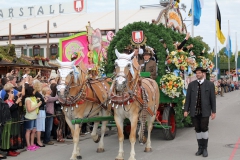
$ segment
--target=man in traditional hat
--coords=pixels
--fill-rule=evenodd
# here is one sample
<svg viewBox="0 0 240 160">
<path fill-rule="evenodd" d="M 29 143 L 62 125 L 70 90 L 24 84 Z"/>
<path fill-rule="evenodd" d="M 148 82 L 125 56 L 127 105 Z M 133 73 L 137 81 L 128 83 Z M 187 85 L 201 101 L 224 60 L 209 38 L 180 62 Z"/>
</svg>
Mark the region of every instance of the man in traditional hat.
<svg viewBox="0 0 240 160">
<path fill-rule="evenodd" d="M 140 60 L 139 63 L 141 66 L 141 71 L 144 72 L 150 72 L 150 78 L 154 79 L 155 81 L 156 79 L 156 69 L 157 65 L 156 67 L 156 62 L 150 59 L 152 56 L 152 54 L 150 50 L 145 50 L 145 52 L 143 54 L 143 60 Z"/>
<path fill-rule="evenodd" d="M 194 82 L 189 83 L 187 91 L 186 99 L 184 109 L 184 117 L 187 117 L 188 113 L 189 111 L 189 113 L 192 118 L 192 122 L 195 128 L 197 141 L 198 143 L 198 150 L 195 155 L 198 156 L 202 155 L 203 157 L 207 157 L 208 155 L 207 147 L 208 145 L 208 133 L 209 117 L 211 116 L 212 121 L 216 116 L 216 105 L 215 88 L 214 84 L 208 80 L 204 79 L 204 75 L 206 71 L 201 67 L 197 67 L 194 73 L 196 73 L 197 80 L 193 81 Z"/>
</svg>

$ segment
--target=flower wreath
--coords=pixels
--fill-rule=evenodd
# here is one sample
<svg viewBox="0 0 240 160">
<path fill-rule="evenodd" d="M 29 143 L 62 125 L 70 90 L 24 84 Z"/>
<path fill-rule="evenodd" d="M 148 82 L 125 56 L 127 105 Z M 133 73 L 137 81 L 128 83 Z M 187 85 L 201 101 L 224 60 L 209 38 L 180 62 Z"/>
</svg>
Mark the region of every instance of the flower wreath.
<svg viewBox="0 0 240 160">
<path fill-rule="evenodd" d="M 171 98 L 175 98 L 180 96 L 182 94 L 182 90 L 184 85 L 183 81 L 181 77 L 177 77 L 175 74 L 171 73 L 169 74 L 167 74 L 163 76 L 160 80 L 160 88 L 164 94 L 165 94 Z"/>
</svg>

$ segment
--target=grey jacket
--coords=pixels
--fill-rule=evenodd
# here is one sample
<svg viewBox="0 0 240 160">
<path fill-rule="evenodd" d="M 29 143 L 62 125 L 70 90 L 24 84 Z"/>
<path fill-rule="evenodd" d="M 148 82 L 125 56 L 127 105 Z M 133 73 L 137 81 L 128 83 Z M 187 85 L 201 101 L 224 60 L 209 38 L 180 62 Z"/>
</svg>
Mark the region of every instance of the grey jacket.
<svg viewBox="0 0 240 160">
<path fill-rule="evenodd" d="M 201 87 L 201 101 L 202 113 L 202 117 L 208 117 L 212 114 L 210 113 L 216 113 L 216 101 L 215 92 L 215 88 L 213 83 L 205 79 Z M 197 80 L 193 81 L 194 82 L 189 83 L 187 91 L 186 99 L 184 109 L 186 112 L 190 111 L 190 116 L 193 117 L 195 116 L 195 112 L 197 103 L 198 91 L 198 84 Z"/>
</svg>

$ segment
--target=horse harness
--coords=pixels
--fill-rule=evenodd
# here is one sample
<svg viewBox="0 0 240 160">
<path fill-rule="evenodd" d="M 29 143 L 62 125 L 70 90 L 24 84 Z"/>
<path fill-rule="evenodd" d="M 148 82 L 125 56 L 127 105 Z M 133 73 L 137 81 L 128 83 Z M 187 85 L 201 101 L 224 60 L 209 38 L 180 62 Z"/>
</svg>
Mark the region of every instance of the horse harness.
<svg viewBox="0 0 240 160">
<path fill-rule="evenodd" d="M 151 108 L 147 106 L 147 102 L 149 101 L 147 92 L 146 92 L 145 88 L 141 85 L 138 85 L 142 83 L 142 80 L 139 80 L 139 83 L 137 83 L 134 85 L 133 90 L 130 90 L 129 87 L 127 87 L 128 91 L 126 92 L 121 92 L 120 95 L 114 94 L 112 90 L 113 87 L 115 82 L 114 80 L 111 89 L 110 87 L 109 104 L 112 103 L 112 107 L 119 108 L 117 107 L 122 106 L 125 111 L 128 112 L 130 109 L 128 111 L 125 109 L 125 105 L 129 105 L 135 101 L 137 101 L 141 104 L 141 108 L 140 112 L 144 110 L 146 110 L 149 115 L 153 117 L 154 113 L 151 109 Z M 151 81 L 148 81 L 152 84 L 150 85 L 148 85 L 152 93 L 156 93 L 154 91 L 155 88 L 153 86 Z M 153 97 L 153 100 L 155 100 L 155 94 Z"/>
<path fill-rule="evenodd" d="M 96 108 L 97 110 L 100 106 L 101 107 L 106 110 L 106 105 L 104 105 L 106 101 L 104 103 L 104 99 L 101 95 L 105 92 L 105 93 L 108 92 L 107 88 L 104 82 L 105 80 L 106 79 L 96 80 L 88 79 L 84 81 L 81 85 L 78 83 L 77 85 L 71 86 L 71 85 L 73 81 L 73 73 L 70 73 L 71 77 L 71 79 L 67 85 L 65 90 L 64 93 L 64 97 L 58 93 L 59 99 L 59 100 L 63 106 L 67 107 L 65 111 L 67 111 L 67 108 L 71 107 L 71 111 L 73 110 L 73 106 L 76 106 L 77 109 L 79 104 L 80 105 L 86 102 L 86 101 L 99 104 L 100 105 Z M 80 86 L 80 89 L 76 96 L 69 96 L 70 92 L 70 89 L 75 87 L 79 87 Z M 92 112 L 93 106 L 92 107 L 89 114 L 88 115 Z"/>
</svg>

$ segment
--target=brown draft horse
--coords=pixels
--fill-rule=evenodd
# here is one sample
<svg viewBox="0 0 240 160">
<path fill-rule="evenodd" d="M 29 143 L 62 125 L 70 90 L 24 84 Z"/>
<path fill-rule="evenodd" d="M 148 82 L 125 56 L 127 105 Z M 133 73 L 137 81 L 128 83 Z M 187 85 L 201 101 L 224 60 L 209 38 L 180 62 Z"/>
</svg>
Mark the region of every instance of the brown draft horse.
<svg viewBox="0 0 240 160">
<path fill-rule="evenodd" d="M 112 106 L 114 109 L 114 118 L 118 129 L 119 147 L 119 152 L 115 160 L 123 160 L 124 153 L 123 146 L 124 137 L 123 130 L 123 123 L 125 118 L 129 119 L 131 123 L 131 130 L 129 140 L 130 138 L 131 148 L 129 160 L 135 160 L 135 151 L 134 147 L 136 140 L 136 133 L 138 120 L 140 120 L 139 139 L 140 143 L 146 143 L 145 152 L 151 152 L 151 143 L 150 136 L 153 125 L 156 115 L 157 108 L 159 104 L 159 97 L 160 95 L 157 83 L 153 80 L 148 78 L 140 79 L 140 67 L 137 62 L 136 58 L 131 59 L 134 53 L 130 55 L 124 54 L 120 54 L 116 48 L 115 52 L 118 59 L 115 62 L 115 67 L 116 77 L 114 78 L 108 95 L 111 100 Z M 148 134 L 147 141 L 144 135 L 146 120 L 148 124 Z"/>
<path fill-rule="evenodd" d="M 95 80 L 95 81 L 87 79 L 87 69 L 82 62 L 76 67 L 74 65 L 75 61 L 71 62 L 62 62 L 57 60 L 61 67 L 58 69 L 59 75 L 59 79 L 57 87 L 59 100 L 62 103 L 66 121 L 70 128 L 73 136 L 73 140 L 74 146 L 71 158 L 71 160 L 81 159 L 82 158 L 80 154 L 80 148 L 78 147 L 79 137 L 81 129 L 81 124 L 72 125 L 71 120 L 79 118 L 79 119 L 83 118 L 87 118 L 97 116 L 105 116 L 109 115 L 107 110 L 103 109 L 107 103 L 103 104 L 107 99 L 107 94 L 110 87 L 108 83 L 104 80 Z M 97 129 L 100 122 L 95 122 L 91 135 L 92 139 L 97 143 L 99 142 L 97 153 L 104 152 L 104 145 L 103 141 L 104 135 L 106 129 L 107 121 L 103 121 L 101 129 L 101 139 L 97 134 Z"/>
</svg>

